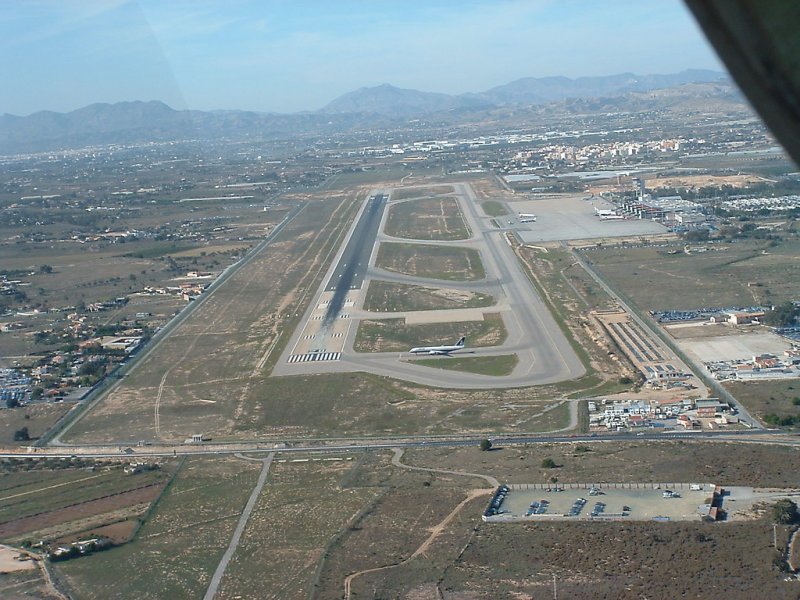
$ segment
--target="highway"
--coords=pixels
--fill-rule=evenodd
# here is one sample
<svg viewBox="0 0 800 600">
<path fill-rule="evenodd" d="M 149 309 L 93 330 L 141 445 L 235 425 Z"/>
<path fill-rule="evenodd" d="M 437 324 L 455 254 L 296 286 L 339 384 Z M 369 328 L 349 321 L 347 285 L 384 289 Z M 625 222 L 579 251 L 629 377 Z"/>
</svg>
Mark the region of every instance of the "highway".
<svg viewBox="0 0 800 600">
<path fill-rule="evenodd" d="M 0 458 L 66 458 L 77 456 L 88 458 L 129 458 L 133 460 L 150 457 L 233 455 L 243 453 L 260 455 L 306 453 L 323 453 L 404 448 L 451 448 L 477 446 L 487 435 L 455 435 L 444 439 L 435 436 L 410 438 L 406 437 L 360 440 L 297 440 L 291 445 L 265 441 L 248 441 L 224 443 L 184 444 L 133 447 L 112 445 L 91 445 L 37 448 L 31 451 L 5 452 L 0 453 Z M 715 443 L 754 443 L 776 445 L 800 446 L 800 436 L 776 430 L 759 429 L 726 432 L 718 431 L 690 432 L 673 431 L 658 433 L 645 432 L 635 433 L 555 435 L 547 434 L 488 435 L 495 447 L 538 444 L 569 443 L 663 442 L 672 441 Z"/>
</svg>

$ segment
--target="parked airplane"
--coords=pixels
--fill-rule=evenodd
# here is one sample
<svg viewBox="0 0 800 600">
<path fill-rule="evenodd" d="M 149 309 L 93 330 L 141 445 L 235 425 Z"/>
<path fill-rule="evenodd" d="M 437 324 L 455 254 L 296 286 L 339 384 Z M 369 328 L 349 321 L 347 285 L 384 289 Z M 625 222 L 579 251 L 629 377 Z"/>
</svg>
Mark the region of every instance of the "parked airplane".
<svg viewBox="0 0 800 600">
<path fill-rule="evenodd" d="M 596 206 L 594 209 L 596 216 L 602 217 L 607 216 L 615 216 L 617 215 L 616 211 L 612 210 L 604 209 L 598 209 Z"/>
<path fill-rule="evenodd" d="M 465 346 L 465 337 L 461 337 L 454 345 L 429 346 L 425 347 L 416 347 L 409 350 L 409 353 L 416 354 L 445 355 L 448 355 L 452 352 L 463 349 Z"/>
</svg>

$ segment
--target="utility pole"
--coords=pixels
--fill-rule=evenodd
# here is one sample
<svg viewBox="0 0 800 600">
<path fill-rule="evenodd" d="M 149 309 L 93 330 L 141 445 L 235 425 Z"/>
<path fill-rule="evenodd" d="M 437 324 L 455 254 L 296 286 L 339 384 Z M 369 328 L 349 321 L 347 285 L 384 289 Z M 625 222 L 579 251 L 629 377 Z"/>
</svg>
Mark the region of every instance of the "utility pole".
<svg viewBox="0 0 800 600">
<path fill-rule="evenodd" d="M 775 524 L 773 524 L 773 541 L 774 549 L 778 550 L 777 549 L 777 532 L 776 534 L 777 525 Z"/>
<path fill-rule="evenodd" d="M 556 575 L 554 572 L 553 577 L 553 596 L 554 600 L 558 600 L 557 586 L 557 582 Z"/>
</svg>

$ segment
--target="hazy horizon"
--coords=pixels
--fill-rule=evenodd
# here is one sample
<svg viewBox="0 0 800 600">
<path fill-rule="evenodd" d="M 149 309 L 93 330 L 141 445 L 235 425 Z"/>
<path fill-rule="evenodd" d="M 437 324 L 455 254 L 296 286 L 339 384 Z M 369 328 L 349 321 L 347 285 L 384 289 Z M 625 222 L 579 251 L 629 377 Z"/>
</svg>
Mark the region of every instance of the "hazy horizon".
<svg viewBox="0 0 800 600">
<path fill-rule="evenodd" d="M 386 83 L 401 88 L 451 94 L 479 92 L 525 77 L 565 76 L 571 78 L 632 73 L 639 75 L 676 73 L 690 68 L 725 71 L 682 2 L 649 0 L 632 4 L 615 0 L 600 4 L 583 1 L 423 2 L 373 4 L 347 0 L 332 5 L 314 1 L 299 6 L 279 1 L 179 2 L 100 0 L 81 3 L 42 1 L 20 4 L 6 2 L 0 22 L 0 47 L 13 59 L 2 66 L 6 88 L 0 102 L 0 112 L 23 116 L 43 110 L 66 112 L 94 103 L 157 99 L 176 109 L 229 109 L 284 113 L 317 110 L 344 93 Z"/>
</svg>

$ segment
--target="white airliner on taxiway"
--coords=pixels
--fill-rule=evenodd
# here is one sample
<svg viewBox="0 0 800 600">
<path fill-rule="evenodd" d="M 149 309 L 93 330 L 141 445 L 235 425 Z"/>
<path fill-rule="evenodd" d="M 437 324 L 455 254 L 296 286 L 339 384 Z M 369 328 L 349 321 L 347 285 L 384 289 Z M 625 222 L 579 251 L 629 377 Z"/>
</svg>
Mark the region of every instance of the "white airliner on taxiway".
<svg viewBox="0 0 800 600">
<path fill-rule="evenodd" d="M 465 348 L 465 337 L 462 337 L 453 345 L 429 346 L 425 347 L 416 347 L 409 350 L 409 353 L 416 354 L 444 355 L 448 355 L 452 352 Z"/>
</svg>

